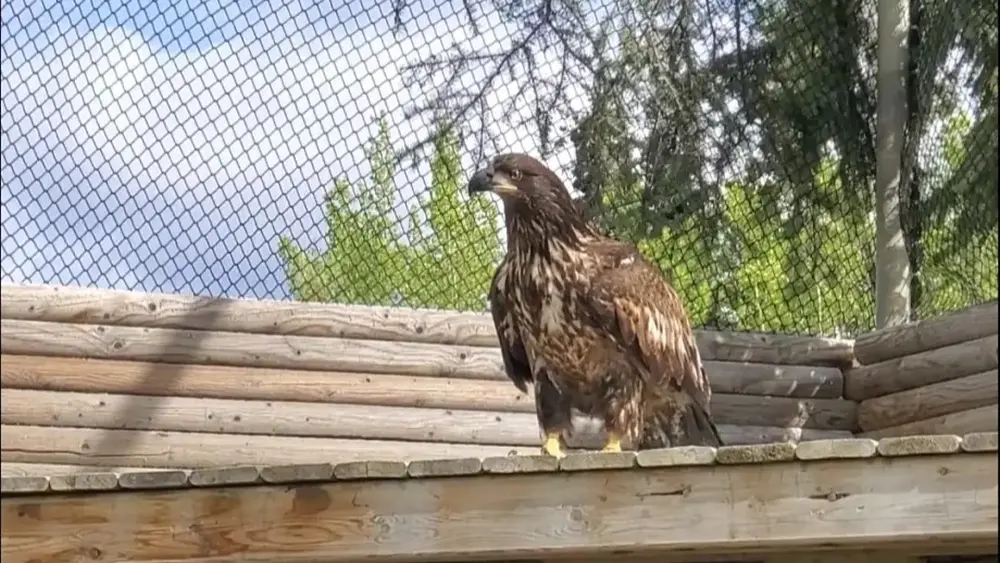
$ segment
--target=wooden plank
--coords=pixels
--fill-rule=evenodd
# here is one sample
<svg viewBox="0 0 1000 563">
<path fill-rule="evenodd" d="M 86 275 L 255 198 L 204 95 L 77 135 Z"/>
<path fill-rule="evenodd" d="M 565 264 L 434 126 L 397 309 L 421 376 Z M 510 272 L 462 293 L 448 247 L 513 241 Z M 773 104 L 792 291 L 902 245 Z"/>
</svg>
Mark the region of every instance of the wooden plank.
<svg viewBox="0 0 1000 563">
<path fill-rule="evenodd" d="M 0 350 L 5 354 L 147 361 L 174 364 L 209 364 L 247 367 L 405 375 L 440 376 L 505 381 L 499 348 L 483 348 L 416 343 L 216 332 L 78 324 L 68 324 L 2 319 L 0 323 Z M 793 366 L 782 369 L 773 364 L 748 364 L 729 362 L 705 362 L 711 378 L 720 380 L 720 391 L 754 389 L 758 392 L 789 392 L 803 384 L 804 390 L 794 394 L 827 395 L 842 388 L 842 377 L 836 368 Z"/>
<path fill-rule="evenodd" d="M 3 319 L 232 332 L 383 340 L 484 347 L 498 346 L 491 318 L 485 313 L 260 300 L 220 299 L 168 294 L 156 294 L 75 287 L 4 284 L 0 289 Z M 853 341 L 820 337 L 703 331 L 694 331 L 703 360 L 722 360 L 771 364 L 844 366 L 853 362 Z"/>
<path fill-rule="evenodd" d="M 499 349 L 388 341 L 325 338 L 306 336 L 275 336 L 263 334 L 244 334 L 229 332 L 207 332 L 170 329 L 57 323 L 1 319 L 0 324 L 0 352 L 14 354 L 150 361 L 178 364 L 201 364 L 313 370 L 498 379 L 503 372 Z"/>
<path fill-rule="evenodd" d="M 79 358 L 64 358 L 2 354 L 0 364 L 0 384 L 4 388 L 38 389 L 57 391 L 127 393 L 161 396 L 247 400 L 317 402 L 406 407 L 417 407 L 533 413 L 535 409 L 532 395 L 522 393 L 506 379 L 486 380 L 381 374 L 196 365 Z"/>
<path fill-rule="evenodd" d="M 23 389 L 6 389 L 0 396 L 0 423 L 11 425 L 214 433 L 456 443 L 466 444 L 538 447 L 542 441 L 535 414 L 390 407 L 268 401 L 243 401 L 94 393 L 55 392 Z M 784 438 L 786 430 L 781 427 L 764 426 L 764 432 L 754 430 L 752 425 L 722 424 L 719 433 L 731 443 L 755 443 Z M 577 420 L 574 435 L 566 441 L 570 447 L 600 448 L 606 438 L 601 424 L 595 420 L 582 418 Z M 782 419 L 774 418 L 774 424 L 784 423 Z M 765 411 L 769 406 L 765 405 L 758 410 Z"/>
<path fill-rule="evenodd" d="M 523 452 L 524 448 L 513 447 L 373 440 L 285 437 L 152 431 L 140 431 L 0 425 L 0 439 L 3 445 L 0 458 L 4 462 L 102 466 L 156 467 L 178 469 L 252 465 L 304 464 L 321 462 L 336 463 L 350 461 L 434 459 L 456 457 L 480 457 L 506 455 L 511 451 Z M 537 447 L 525 453 L 538 453 Z"/>
<path fill-rule="evenodd" d="M 995 334 L 978 339 L 852 369 L 845 370 L 844 391 L 845 398 L 856 401 L 860 401 L 978 373 L 998 368 L 998 336 Z"/>
<path fill-rule="evenodd" d="M 998 430 L 998 406 L 995 404 L 934 417 L 897 426 L 860 433 L 861 437 L 879 438 L 905 436 L 947 434 L 962 435 L 975 432 L 990 432 Z"/>
<path fill-rule="evenodd" d="M 855 357 L 860 364 L 867 365 L 981 338 L 986 336 L 998 334 L 998 302 L 993 301 L 932 318 L 887 328 L 858 336 L 855 341 L 854 350 Z"/>
<path fill-rule="evenodd" d="M 2 462 L 0 466 L 0 475 L 7 477 L 22 476 L 62 476 L 91 473 L 118 473 L 140 471 L 168 470 L 161 468 L 149 468 L 102 466 L 88 465 L 57 464 Z"/>
<path fill-rule="evenodd" d="M 157 430 L 187 432 L 410 441 L 540 447 L 540 434 L 535 414 L 479 411 L 264 401 L 246 401 L 90 393 L 54 392 L 6 388 L 0 396 L 0 421 L 4 424 L 133 430 Z"/>
<path fill-rule="evenodd" d="M 989 371 L 870 399 L 860 403 L 858 409 L 858 425 L 862 430 L 867 431 L 895 426 L 942 415 L 998 403 L 998 370 L 994 369 Z"/>
<path fill-rule="evenodd" d="M 10 355 L 4 354 L 0 363 L 0 384 L 5 388 L 35 389 L 55 391 L 98 392 L 203 398 L 276 401 L 323 402 L 328 403 L 535 413 L 533 396 L 519 392 L 506 378 L 496 381 L 375 374 L 206 366 L 113 360 Z M 805 388 L 792 382 L 788 388 L 794 393 Z M 829 404 L 839 408 L 846 405 L 820 402 L 820 409 Z M 838 370 L 831 368 L 792 367 L 798 369 Z"/>
<path fill-rule="evenodd" d="M 856 459 L 729 466 L 610 469 L 591 471 L 329 483 L 294 486 L 259 486 L 77 495 L 49 495 L 2 498 L 4 561 L 55 560 L 67 553 L 113 554 L 119 560 L 229 563 L 267 560 L 345 562 L 365 560 L 422 562 L 457 560 L 486 561 L 544 553 L 546 558 L 645 555 L 715 554 L 875 548 L 902 543 L 917 553 L 940 550 L 943 546 L 996 546 L 998 514 L 996 460 L 992 456 L 959 453 L 949 456 Z M 199 523 L 212 522 L 209 536 Z"/>
<path fill-rule="evenodd" d="M 238 433 L 244 422 L 255 416 L 262 416 L 280 425 L 282 421 L 276 418 L 286 417 L 289 424 L 310 425 L 334 415 L 343 418 L 330 426 L 341 426 L 344 432 L 356 427 L 360 435 L 368 436 L 370 432 L 397 432 L 393 427 L 417 425 L 398 438 L 425 440 L 427 436 L 438 436 L 432 441 L 493 440 L 485 443 L 509 443 L 496 441 L 503 431 L 490 429 L 536 427 L 534 408 L 518 405 L 516 410 L 494 411 L 387 406 L 341 403 L 337 401 L 310 402 L 262 400 L 226 400 L 168 395 L 169 388 L 159 395 L 131 395 L 137 391 L 125 389 L 131 399 L 122 394 L 59 392 L 5 386 L 12 393 L 4 399 L 9 407 L 10 423 L 26 423 L 15 418 L 26 416 L 35 420 L 42 415 L 32 400 L 48 406 L 44 416 L 49 424 L 84 426 L 104 426 L 90 421 L 101 420 L 102 412 L 115 411 L 105 403 L 105 394 L 111 397 L 110 402 L 131 411 L 140 424 L 151 424 L 153 414 L 163 419 L 167 404 L 176 407 L 173 424 L 185 424 L 177 430 L 191 430 L 195 425 L 213 429 L 204 431 Z M 802 399 L 716 394 L 711 398 L 715 422 L 723 425 L 852 430 L 855 426 L 857 404 L 849 401 L 826 399 Z M 77 418 L 76 422 L 67 421 L 67 414 Z M 340 406 L 331 409 L 330 402 L 335 402 Z M 171 382 L 161 380 L 165 388 Z M 249 412 L 246 416 L 238 416 L 243 411 Z"/>
</svg>

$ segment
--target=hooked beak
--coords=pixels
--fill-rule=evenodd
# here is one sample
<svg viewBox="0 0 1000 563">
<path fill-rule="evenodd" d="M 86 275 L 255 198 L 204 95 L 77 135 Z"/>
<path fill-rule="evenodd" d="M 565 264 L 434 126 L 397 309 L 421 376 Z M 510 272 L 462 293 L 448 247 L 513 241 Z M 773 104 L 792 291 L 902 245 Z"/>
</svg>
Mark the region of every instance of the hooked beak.
<svg viewBox="0 0 1000 563">
<path fill-rule="evenodd" d="M 494 168 L 491 164 L 477 171 L 470 180 L 467 187 L 468 192 L 470 196 L 484 192 L 492 192 L 498 195 L 512 195 L 518 192 L 517 188 L 504 174 L 495 172 Z"/>
</svg>

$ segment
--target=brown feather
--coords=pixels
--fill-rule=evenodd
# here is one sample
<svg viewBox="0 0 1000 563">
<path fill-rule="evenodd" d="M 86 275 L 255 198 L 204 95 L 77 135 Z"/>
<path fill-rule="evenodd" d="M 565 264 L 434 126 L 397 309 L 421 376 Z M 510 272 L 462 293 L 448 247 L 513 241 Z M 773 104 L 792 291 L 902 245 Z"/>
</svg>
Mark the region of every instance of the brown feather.
<svg viewBox="0 0 1000 563">
<path fill-rule="evenodd" d="M 546 431 L 567 424 L 569 407 L 603 419 L 608 428 L 641 448 L 688 444 L 721 445 L 710 411 L 710 389 L 685 310 L 679 296 L 653 265 L 646 261 L 634 246 L 603 235 L 583 217 L 556 174 L 528 155 L 499 155 L 484 174 L 506 186 L 502 191 L 508 237 L 508 253 L 498 268 L 490 287 L 490 302 L 507 376 L 524 392 L 527 381 L 535 381 L 539 421 Z"/>
</svg>

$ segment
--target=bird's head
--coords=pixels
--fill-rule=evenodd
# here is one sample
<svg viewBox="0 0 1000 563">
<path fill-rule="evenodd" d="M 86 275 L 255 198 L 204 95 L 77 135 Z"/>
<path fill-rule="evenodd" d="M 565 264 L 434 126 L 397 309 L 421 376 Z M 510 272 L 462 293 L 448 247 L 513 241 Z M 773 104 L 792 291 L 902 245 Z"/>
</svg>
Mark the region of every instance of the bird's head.
<svg viewBox="0 0 1000 563">
<path fill-rule="evenodd" d="M 507 209 L 546 211 L 562 210 L 575 212 L 576 208 L 565 186 L 555 173 L 538 160 L 526 154 L 509 153 L 499 155 L 493 158 L 489 165 L 477 171 L 469 181 L 468 190 L 470 195 L 487 192 L 491 192 L 501 197 Z"/>
</svg>

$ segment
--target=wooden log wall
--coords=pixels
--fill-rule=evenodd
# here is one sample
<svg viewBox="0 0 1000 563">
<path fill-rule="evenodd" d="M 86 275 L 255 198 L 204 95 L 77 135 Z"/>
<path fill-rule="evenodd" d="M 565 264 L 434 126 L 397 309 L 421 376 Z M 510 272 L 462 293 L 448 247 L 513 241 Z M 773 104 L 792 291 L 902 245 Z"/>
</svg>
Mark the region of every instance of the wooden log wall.
<svg viewBox="0 0 1000 563">
<path fill-rule="evenodd" d="M 950 314 L 863 335 L 855 341 L 855 355 L 858 365 L 845 371 L 845 397 L 858 402 L 858 424 L 862 436 L 875 438 L 924 434 L 943 434 L 996 431 L 998 426 L 998 303 L 994 301 Z"/>
<path fill-rule="evenodd" d="M 266 301 L 217 299 L 66 287 L 4 285 L 0 297 L 0 385 L 0 459 L 19 474 L 51 473 L 60 467 L 195 468 L 241 465 L 273 465 L 382 459 L 403 461 L 538 452 L 539 438 L 532 397 L 518 392 L 504 375 L 491 320 L 486 314 Z M 839 339 L 700 331 L 696 337 L 714 388 L 713 412 L 728 445 L 850 437 L 856 428 L 856 403 L 844 400 L 842 367 L 853 361 L 853 342 Z M 600 425 L 584 419 L 570 447 L 597 447 L 603 440 Z"/>
</svg>

